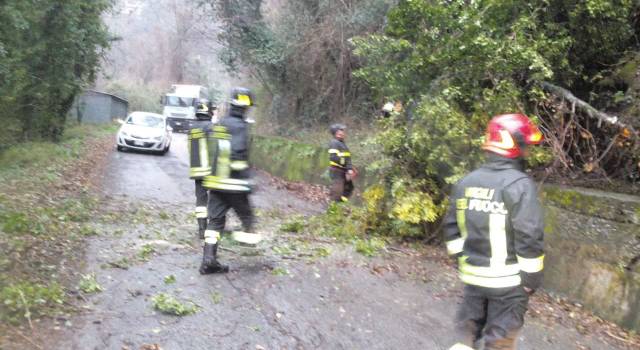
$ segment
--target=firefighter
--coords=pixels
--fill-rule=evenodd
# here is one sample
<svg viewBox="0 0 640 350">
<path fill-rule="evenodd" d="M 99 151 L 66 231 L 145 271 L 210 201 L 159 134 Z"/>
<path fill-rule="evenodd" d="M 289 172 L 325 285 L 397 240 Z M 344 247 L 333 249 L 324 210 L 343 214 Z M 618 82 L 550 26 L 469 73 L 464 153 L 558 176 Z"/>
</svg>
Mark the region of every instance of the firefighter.
<svg viewBox="0 0 640 350">
<path fill-rule="evenodd" d="M 195 190 L 196 202 L 195 213 L 198 225 L 198 236 L 203 239 L 207 224 L 207 214 L 208 192 L 202 185 L 203 178 L 211 173 L 211 167 L 208 161 L 207 137 L 206 136 L 212 129 L 212 112 L 213 108 L 209 102 L 204 100 L 197 103 L 196 114 L 197 121 L 191 123 L 188 138 L 188 144 L 190 159 L 190 178 L 195 180 Z"/>
<path fill-rule="evenodd" d="M 524 172 L 524 158 L 530 146 L 539 144 L 542 140 L 542 133 L 524 114 L 507 114 L 496 116 L 489 122 L 483 148 L 487 155 L 487 163 L 467 175 L 454 186 L 450 200 L 450 208 L 444 220 L 444 233 L 448 253 L 457 260 L 460 280 L 464 283 L 463 300 L 456 317 L 459 340 L 450 350 L 466 350 L 484 346 L 484 349 L 515 349 L 519 330 L 523 325 L 530 295 L 541 286 L 544 254 L 543 249 L 543 216 L 534 181 Z"/>
<path fill-rule="evenodd" d="M 248 160 L 249 144 L 249 124 L 246 120 L 247 109 L 254 104 L 251 92 L 244 88 L 233 88 L 227 114 L 214 127 L 209 139 L 209 151 L 211 167 L 211 173 L 204 178 L 203 186 L 209 190 L 208 213 L 209 222 L 204 234 L 205 238 L 202 263 L 199 270 L 200 274 L 225 273 L 229 270 L 228 266 L 219 263 L 217 259 L 218 240 L 225 226 L 226 216 L 229 209 L 234 209 L 242 224 L 243 231 L 234 231 L 232 235 L 233 239 L 244 244 L 255 245 L 261 241 L 261 235 L 253 232 L 254 215 L 249 200 L 249 195 L 251 191 L 250 172 Z"/>
<path fill-rule="evenodd" d="M 343 124 L 333 124 L 330 128 L 330 132 L 333 137 L 329 144 L 328 150 L 329 156 L 329 172 L 332 183 L 330 190 L 330 196 L 332 201 L 339 202 L 347 202 L 354 189 L 353 180 L 356 176 L 356 172 L 352 165 L 350 152 L 345 143 L 346 133 L 346 126 Z"/>
</svg>

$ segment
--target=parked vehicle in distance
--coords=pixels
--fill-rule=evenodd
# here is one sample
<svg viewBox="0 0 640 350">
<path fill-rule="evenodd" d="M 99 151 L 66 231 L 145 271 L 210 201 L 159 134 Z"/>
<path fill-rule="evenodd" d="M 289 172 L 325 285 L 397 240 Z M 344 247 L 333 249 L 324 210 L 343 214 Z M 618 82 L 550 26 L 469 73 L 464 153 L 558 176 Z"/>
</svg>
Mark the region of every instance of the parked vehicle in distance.
<svg viewBox="0 0 640 350">
<path fill-rule="evenodd" d="M 116 136 L 117 148 L 118 152 L 128 149 L 151 151 L 165 155 L 170 148 L 172 139 L 172 129 L 164 116 L 155 113 L 135 111 L 131 113 L 123 122 Z"/>
<path fill-rule="evenodd" d="M 177 131 L 184 130 L 189 130 L 191 122 L 196 121 L 195 108 L 200 101 L 208 101 L 209 97 L 208 89 L 199 85 L 188 85 L 174 84 L 171 88 L 170 92 L 161 97 L 161 101 L 163 105 L 163 114 L 172 128 Z"/>
</svg>

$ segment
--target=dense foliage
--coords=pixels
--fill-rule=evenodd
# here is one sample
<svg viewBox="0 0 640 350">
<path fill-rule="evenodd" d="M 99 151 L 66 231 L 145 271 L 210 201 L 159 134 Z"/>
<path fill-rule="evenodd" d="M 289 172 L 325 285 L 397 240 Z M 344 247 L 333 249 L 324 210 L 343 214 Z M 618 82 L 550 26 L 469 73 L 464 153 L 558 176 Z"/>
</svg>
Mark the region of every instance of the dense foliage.
<svg viewBox="0 0 640 350">
<path fill-rule="evenodd" d="M 0 120 L 3 126 L 0 135 L 0 148 L 16 141 L 43 138 L 57 141 L 62 134 L 66 115 L 73 102 L 76 95 L 86 83 L 91 82 L 95 77 L 103 50 L 108 46 L 109 36 L 101 18 L 102 13 L 110 8 L 111 0 L 97 0 L 93 1 L 73 0 L 60 1 L 50 0 L 8 0 L 0 3 Z"/>
<path fill-rule="evenodd" d="M 568 0 L 542 1 L 418 1 L 404 0 L 390 12 L 385 32 L 353 39 L 356 54 L 364 60 L 364 67 L 355 72 L 356 76 L 367 82 L 376 95 L 401 102 L 405 108 L 381 123 L 381 131 L 377 138 L 390 160 L 385 163 L 389 186 L 386 190 L 395 206 L 400 205 L 403 210 L 391 212 L 391 216 L 410 222 L 415 221 L 414 206 L 434 208 L 423 212 L 419 221 L 434 221 L 442 212 L 446 189 L 482 159 L 479 149 L 486 123 L 492 115 L 507 112 L 522 112 L 537 118 L 547 138 L 545 147 L 534 153 L 530 160 L 534 164 L 547 164 L 547 173 L 604 179 L 615 178 L 637 184 L 640 179 L 640 157 L 637 128 L 640 124 L 632 89 L 638 67 L 629 65 L 638 50 L 638 5 L 630 0 L 608 1 L 598 0 L 576 1 Z M 598 109 L 622 114 L 615 120 L 609 115 Z M 620 76 L 621 66 L 627 70 L 626 80 Z"/>
</svg>

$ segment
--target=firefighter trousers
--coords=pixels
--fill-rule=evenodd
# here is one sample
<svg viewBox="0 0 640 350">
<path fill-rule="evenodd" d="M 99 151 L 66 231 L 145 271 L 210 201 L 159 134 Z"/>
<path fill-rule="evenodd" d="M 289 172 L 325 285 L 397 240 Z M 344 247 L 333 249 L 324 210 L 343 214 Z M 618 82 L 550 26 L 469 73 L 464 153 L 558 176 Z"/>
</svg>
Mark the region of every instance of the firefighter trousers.
<svg viewBox="0 0 640 350">
<path fill-rule="evenodd" d="M 204 188 L 202 184 L 202 179 L 196 179 L 195 182 L 195 187 L 196 207 L 195 211 L 197 219 L 206 219 L 208 215 L 207 212 L 208 199 L 209 195 L 207 189 Z"/>
<path fill-rule="evenodd" d="M 332 183 L 330 190 L 330 197 L 332 201 L 339 202 L 344 202 L 348 201 L 353 192 L 354 188 L 353 182 L 346 179 L 346 172 L 341 169 L 337 169 L 332 167 L 329 172 Z"/>
<path fill-rule="evenodd" d="M 527 310 L 529 297 L 522 286 L 506 288 L 488 288 L 470 285 L 465 285 L 463 301 L 456 316 L 456 325 L 460 343 L 472 348 L 478 344 L 484 344 L 484 350 L 512 350 L 516 348 L 518 334 L 524 323 L 524 316 Z"/>
<path fill-rule="evenodd" d="M 254 221 L 254 214 L 249 199 L 249 194 L 245 193 L 229 193 L 210 190 L 209 192 L 208 209 L 208 218 L 209 220 L 207 230 L 213 230 L 217 232 L 222 232 L 225 226 L 226 220 L 226 215 L 229 209 L 233 209 L 239 218 L 245 232 L 252 232 Z"/>
</svg>

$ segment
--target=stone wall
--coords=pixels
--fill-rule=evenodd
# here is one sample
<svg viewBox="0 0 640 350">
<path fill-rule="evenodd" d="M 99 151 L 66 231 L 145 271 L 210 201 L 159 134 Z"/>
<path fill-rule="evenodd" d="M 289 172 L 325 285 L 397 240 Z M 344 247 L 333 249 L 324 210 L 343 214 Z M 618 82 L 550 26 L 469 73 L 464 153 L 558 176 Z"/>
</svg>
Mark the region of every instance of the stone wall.
<svg viewBox="0 0 640 350">
<path fill-rule="evenodd" d="M 553 186 L 545 186 L 542 192 L 545 206 L 545 247 L 546 251 L 545 270 L 545 289 L 562 294 L 581 303 L 603 318 L 613 321 L 627 328 L 640 331 L 640 260 L 640 198 L 630 196 L 576 188 L 564 188 Z"/>
<path fill-rule="evenodd" d="M 541 192 L 545 210 L 545 243 L 546 251 L 544 288 L 551 292 L 563 295 L 584 305 L 602 318 L 613 321 L 627 328 L 640 331 L 640 198 L 631 196 L 576 188 L 565 188 L 546 184 Z M 256 136 L 253 143 L 252 154 L 252 164 L 275 175 L 291 181 L 303 181 L 319 184 L 328 184 L 327 167 L 327 152 L 325 148 L 291 141 L 280 138 Z M 357 188 L 363 188 L 377 180 L 375 174 L 367 173 L 366 168 L 361 165 L 359 169 L 362 175 L 356 184 Z"/>
</svg>

